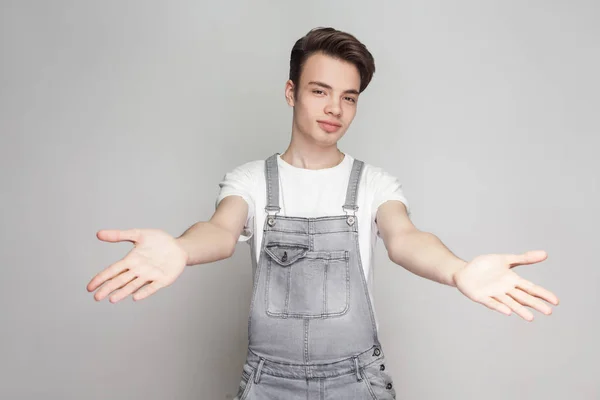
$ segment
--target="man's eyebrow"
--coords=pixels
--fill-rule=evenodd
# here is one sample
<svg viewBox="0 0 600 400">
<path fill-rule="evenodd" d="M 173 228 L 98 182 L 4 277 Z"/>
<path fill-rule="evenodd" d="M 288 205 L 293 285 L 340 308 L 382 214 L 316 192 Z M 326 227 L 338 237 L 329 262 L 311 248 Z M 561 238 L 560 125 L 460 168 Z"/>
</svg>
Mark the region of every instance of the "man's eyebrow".
<svg viewBox="0 0 600 400">
<path fill-rule="evenodd" d="M 319 86 L 331 90 L 332 88 L 331 86 L 322 82 L 316 81 L 311 81 L 307 84 L 311 84 Z M 353 89 L 349 89 L 342 92 L 345 93 L 350 94 L 354 94 L 358 95 L 360 94 L 358 90 Z"/>
</svg>

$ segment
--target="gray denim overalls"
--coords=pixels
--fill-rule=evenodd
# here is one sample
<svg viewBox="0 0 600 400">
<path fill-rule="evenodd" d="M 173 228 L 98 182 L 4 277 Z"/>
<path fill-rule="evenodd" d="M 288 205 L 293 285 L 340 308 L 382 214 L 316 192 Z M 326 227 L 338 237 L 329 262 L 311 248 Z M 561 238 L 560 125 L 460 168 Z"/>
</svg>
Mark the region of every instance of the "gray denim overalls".
<svg viewBox="0 0 600 400">
<path fill-rule="evenodd" d="M 363 162 L 355 159 L 349 181 L 345 203 L 342 207 L 344 214 L 314 218 L 279 216 L 279 180 L 276 154 L 266 159 L 267 215 L 258 266 L 255 274 L 248 326 L 248 351 L 236 400 L 288 400 L 371 399 L 380 400 L 396 398 L 391 378 L 385 371 L 384 355 L 378 339 L 375 320 L 359 253 L 357 209 L 356 202 Z"/>
</svg>

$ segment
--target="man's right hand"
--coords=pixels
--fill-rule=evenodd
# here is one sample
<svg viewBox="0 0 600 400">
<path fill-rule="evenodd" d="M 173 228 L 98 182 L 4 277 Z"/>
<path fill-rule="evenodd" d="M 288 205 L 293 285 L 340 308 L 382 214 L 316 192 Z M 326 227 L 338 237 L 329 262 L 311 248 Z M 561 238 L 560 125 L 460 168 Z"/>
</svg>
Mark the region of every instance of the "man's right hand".
<svg viewBox="0 0 600 400">
<path fill-rule="evenodd" d="M 109 301 L 115 303 L 132 294 L 133 300 L 141 300 L 153 294 L 158 290 L 172 284 L 185 269 L 188 257 L 187 253 L 173 237 L 162 230 L 152 229 L 133 229 L 129 230 L 102 230 L 97 233 L 98 239 L 108 242 L 131 241 L 135 247 L 122 259 L 108 267 L 96 275 L 87 285 L 87 291 L 92 292 L 101 287 L 94 295 L 95 300 L 100 301 L 111 294 Z"/>
</svg>

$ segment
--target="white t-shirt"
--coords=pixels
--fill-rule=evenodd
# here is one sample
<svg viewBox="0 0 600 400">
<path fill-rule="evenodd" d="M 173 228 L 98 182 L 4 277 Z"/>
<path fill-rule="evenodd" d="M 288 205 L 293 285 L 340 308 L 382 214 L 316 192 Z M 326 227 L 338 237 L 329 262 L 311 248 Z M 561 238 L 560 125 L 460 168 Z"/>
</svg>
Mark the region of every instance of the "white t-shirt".
<svg viewBox="0 0 600 400">
<path fill-rule="evenodd" d="M 280 178 L 279 196 L 280 216 L 309 217 L 317 217 L 339 215 L 346 215 L 341 206 L 345 203 L 349 178 L 351 173 L 354 158 L 347 153 L 341 163 L 331 168 L 312 170 L 293 166 L 277 156 L 278 170 Z M 408 202 L 404 195 L 400 181 L 394 176 L 365 162 L 359 185 L 357 204 L 359 208 L 356 212 L 358 223 L 360 254 L 370 296 L 373 302 L 373 256 L 379 234 L 375 220 L 378 207 L 389 200 L 398 200 L 404 203 L 410 215 L 410 210 Z M 239 195 L 248 203 L 249 209 L 246 225 L 238 241 L 245 241 L 250 245 L 253 273 L 254 277 L 259 259 L 266 213 L 266 193 L 265 160 L 256 160 L 244 164 L 227 173 L 219 184 L 220 190 L 216 199 L 215 208 L 226 196 Z"/>
</svg>

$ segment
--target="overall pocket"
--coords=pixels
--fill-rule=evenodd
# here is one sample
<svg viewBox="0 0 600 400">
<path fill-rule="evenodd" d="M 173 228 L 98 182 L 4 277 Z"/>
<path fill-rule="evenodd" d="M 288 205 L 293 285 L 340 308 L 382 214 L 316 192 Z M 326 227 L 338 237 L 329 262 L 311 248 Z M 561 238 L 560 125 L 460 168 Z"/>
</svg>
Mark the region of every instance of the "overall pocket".
<svg viewBox="0 0 600 400">
<path fill-rule="evenodd" d="M 241 380 L 238 387 L 238 391 L 234 400 L 245 400 L 248 396 L 250 390 L 253 383 L 254 373 L 255 373 L 254 369 L 247 364 L 246 363 L 243 367 Z"/>
<path fill-rule="evenodd" d="M 349 252 L 344 250 L 334 251 L 308 251 L 308 247 L 304 245 L 279 243 L 269 243 L 265 248 L 267 259 L 266 306 L 267 314 L 274 317 L 287 318 L 323 318 L 339 316 L 347 312 L 349 304 Z"/>
<path fill-rule="evenodd" d="M 383 358 L 377 362 L 366 366 L 362 371 L 362 377 L 370 392 L 374 400 L 391 400 L 396 399 L 396 393 L 392 379 L 392 378 L 386 371 L 385 359 Z"/>
</svg>

